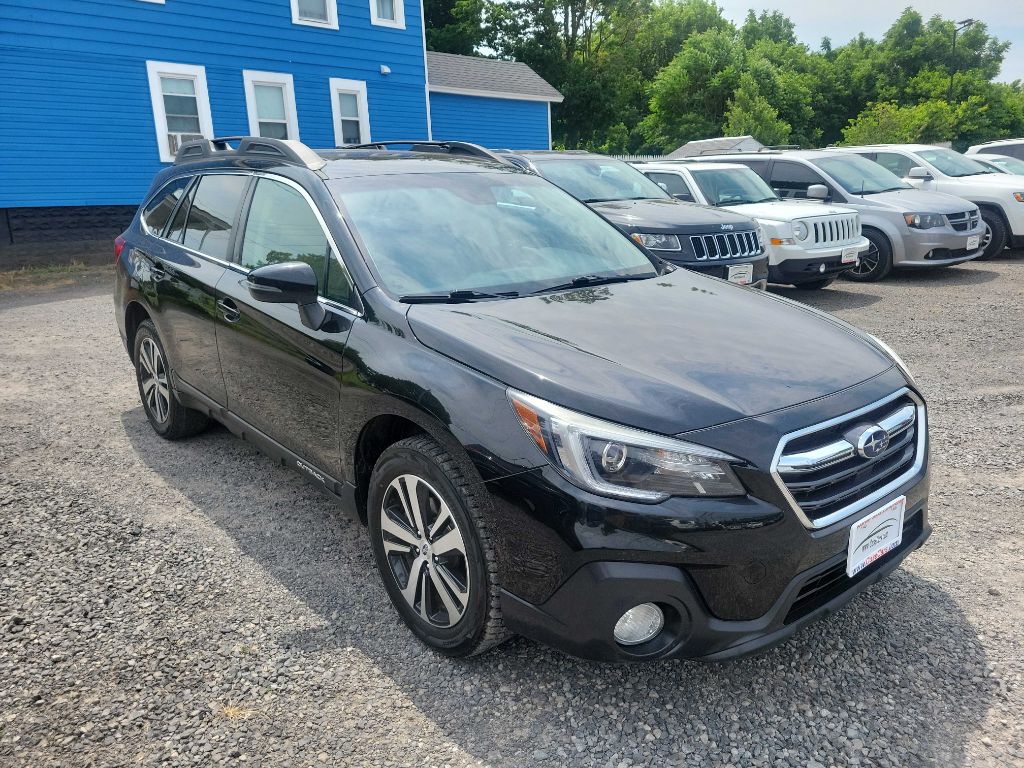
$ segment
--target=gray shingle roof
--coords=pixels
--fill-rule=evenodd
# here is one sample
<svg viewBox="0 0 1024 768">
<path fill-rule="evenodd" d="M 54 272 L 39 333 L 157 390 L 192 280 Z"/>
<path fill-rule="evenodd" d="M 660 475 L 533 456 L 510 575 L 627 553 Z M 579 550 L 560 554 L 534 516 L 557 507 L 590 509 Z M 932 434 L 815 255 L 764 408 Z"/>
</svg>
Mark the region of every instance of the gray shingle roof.
<svg viewBox="0 0 1024 768">
<path fill-rule="evenodd" d="M 428 78 L 431 91 L 479 91 L 560 103 L 563 99 L 561 94 L 523 62 L 501 60 L 427 51 Z"/>
<path fill-rule="evenodd" d="M 750 135 L 745 136 L 727 137 L 691 141 L 667 155 L 665 159 L 674 159 L 733 151 L 756 151 L 764 146 Z"/>
</svg>

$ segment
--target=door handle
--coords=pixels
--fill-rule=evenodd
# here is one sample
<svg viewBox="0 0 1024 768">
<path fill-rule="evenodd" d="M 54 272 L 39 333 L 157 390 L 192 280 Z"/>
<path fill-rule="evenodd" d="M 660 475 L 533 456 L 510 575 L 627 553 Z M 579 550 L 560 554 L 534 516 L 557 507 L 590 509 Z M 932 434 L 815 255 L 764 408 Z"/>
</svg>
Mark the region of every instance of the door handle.
<svg viewBox="0 0 1024 768">
<path fill-rule="evenodd" d="M 236 304 L 230 298 L 226 298 L 217 300 L 216 304 L 226 322 L 233 323 L 240 320 L 241 314 Z"/>
</svg>

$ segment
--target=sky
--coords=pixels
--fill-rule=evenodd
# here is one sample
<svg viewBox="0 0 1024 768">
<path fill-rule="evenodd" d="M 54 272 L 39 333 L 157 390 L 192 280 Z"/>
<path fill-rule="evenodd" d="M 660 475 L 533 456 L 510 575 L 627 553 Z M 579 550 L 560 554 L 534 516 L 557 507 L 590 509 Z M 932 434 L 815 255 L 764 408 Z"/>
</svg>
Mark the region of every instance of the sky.
<svg viewBox="0 0 1024 768">
<path fill-rule="evenodd" d="M 999 79 L 1007 82 L 1024 78 L 1024 16 L 1020 0 L 875 0 L 730 0 L 715 0 L 723 9 L 726 17 L 741 24 L 749 8 L 758 12 L 780 10 L 795 23 L 798 38 L 816 50 L 824 36 L 828 36 L 835 47 L 845 43 L 862 31 L 869 37 L 879 39 L 900 14 L 905 6 L 911 6 L 926 18 L 939 14 L 948 19 L 973 18 L 986 23 L 989 33 L 1012 44 L 1006 55 Z"/>
</svg>

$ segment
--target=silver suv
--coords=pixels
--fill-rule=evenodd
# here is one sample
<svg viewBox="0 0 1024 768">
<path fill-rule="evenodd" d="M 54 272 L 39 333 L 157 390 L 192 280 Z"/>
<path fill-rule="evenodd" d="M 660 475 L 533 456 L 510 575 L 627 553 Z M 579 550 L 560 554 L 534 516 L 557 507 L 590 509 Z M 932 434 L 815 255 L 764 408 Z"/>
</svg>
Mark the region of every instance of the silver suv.
<svg viewBox="0 0 1024 768">
<path fill-rule="evenodd" d="M 982 256 L 986 229 L 977 205 L 952 195 L 918 190 L 879 165 L 857 155 L 829 150 L 802 150 L 702 156 L 692 161 L 742 163 L 758 173 L 784 199 L 820 199 L 858 211 L 861 217 L 863 234 L 870 242 L 869 250 L 861 254 L 857 267 L 846 274 L 848 278 L 861 281 L 880 281 L 894 268 L 949 266 Z"/>
</svg>

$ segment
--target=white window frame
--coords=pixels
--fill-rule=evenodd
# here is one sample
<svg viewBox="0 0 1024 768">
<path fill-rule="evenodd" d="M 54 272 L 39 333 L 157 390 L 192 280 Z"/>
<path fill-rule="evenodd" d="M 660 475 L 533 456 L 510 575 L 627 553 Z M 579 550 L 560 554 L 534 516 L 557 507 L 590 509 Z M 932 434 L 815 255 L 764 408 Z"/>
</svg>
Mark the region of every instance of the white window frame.
<svg viewBox="0 0 1024 768">
<path fill-rule="evenodd" d="M 328 29 L 339 30 L 337 0 L 325 0 L 328 18 L 326 22 L 317 20 L 300 18 L 298 0 L 290 0 L 292 17 L 293 24 L 311 26 L 324 29 Z"/>
<path fill-rule="evenodd" d="M 195 86 L 200 132 L 206 138 L 214 138 L 210 104 L 205 71 L 206 67 L 169 62 L 147 61 L 146 65 L 159 155 L 162 162 L 173 162 L 174 156 L 169 147 L 167 122 L 160 79 L 161 75 L 193 79 Z"/>
<path fill-rule="evenodd" d="M 260 119 L 257 110 L 255 91 L 255 85 L 268 85 L 281 87 L 283 91 L 283 98 L 288 136 L 290 140 L 300 140 L 293 78 L 292 74 L 249 70 L 243 70 L 243 76 L 250 136 L 260 136 L 259 129 Z"/>
<path fill-rule="evenodd" d="M 340 78 L 330 78 L 330 93 L 335 141 L 335 147 L 344 146 L 338 93 L 345 93 L 355 94 L 358 100 L 361 143 L 371 143 L 366 82 Z"/>
<path fill-rule="evenodd" d="M 368 0 L 370 10 L 371 24 L 381 26 L 399 29 L 405 29 L 404 0 L 393 0 L 395 11 L 395 19 L 390 19 L 382 18 L 377 15 L 377 0 Z"/>
</svg>

